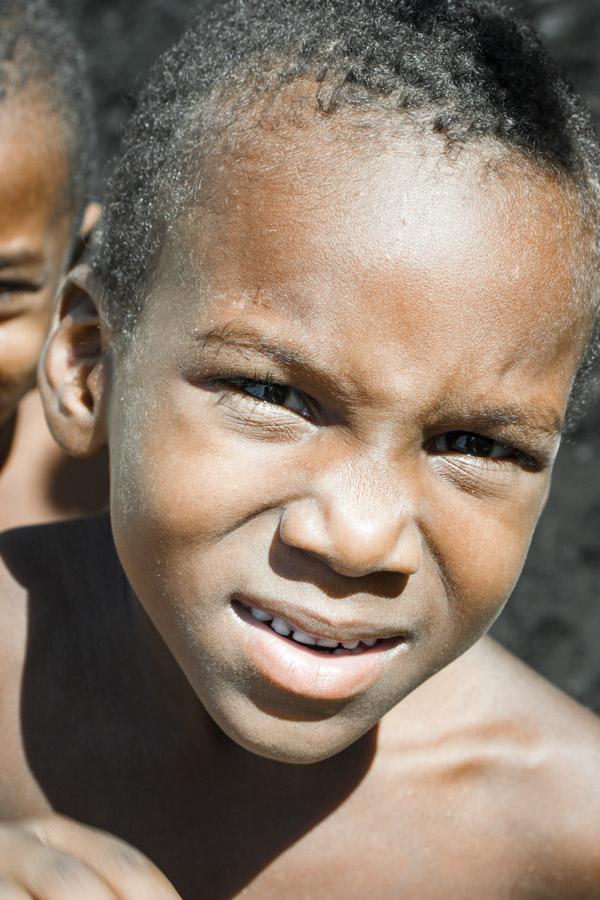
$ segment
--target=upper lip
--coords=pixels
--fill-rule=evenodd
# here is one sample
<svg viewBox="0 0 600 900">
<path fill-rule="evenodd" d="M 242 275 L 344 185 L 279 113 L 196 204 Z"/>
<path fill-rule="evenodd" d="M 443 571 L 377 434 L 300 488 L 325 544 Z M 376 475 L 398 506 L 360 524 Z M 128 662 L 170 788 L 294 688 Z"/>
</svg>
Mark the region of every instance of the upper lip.
<svg viewBox="0 0 600 900">
<path fill-rule="evenodd" d="M 411 635 L 411 629 L 400 626 L 374 628 L 374 622 L 362 624 L 355 620 L 351 621 L 326 617 L 318 611 L 287 604 L 283 602 L 238 593 L 233 596 L 233 600 L 248 608 L 253 607 L 270 614 L 274 617 L 285 619 L 293 628 L 318 639 L 325 639 L 341 641 L 349 641 L 365 639 L 384 639 L 401 637 L 408 639 Z"/>
</svg>

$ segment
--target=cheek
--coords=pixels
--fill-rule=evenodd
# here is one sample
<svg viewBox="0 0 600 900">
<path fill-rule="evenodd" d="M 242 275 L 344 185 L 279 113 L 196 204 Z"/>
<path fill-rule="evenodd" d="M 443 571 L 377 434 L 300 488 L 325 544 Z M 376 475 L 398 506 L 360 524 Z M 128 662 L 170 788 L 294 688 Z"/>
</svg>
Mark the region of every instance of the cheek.
<svg viewBox="0 0 600 900">
<path fill-rule="evenodd" d="M 5 395 L 9 394 L 14 397 L 15 403 L 35 382 L 35 370 L 47 331 L 50 317 L 50 306 L 49 302 L 37 311 L 0 322 L 0 384 Z"/>
<path fill-rule="evenodd" d="M 239 435 L 215 424 L 217 412 L 215 397 L 194 390 L 167 389 L 167 394 L 155 399 L 139 391 L 125 394 L 110 424 L 111 468 L 113 526 L 127 573 L 135 587 L 137 573 L 149 590 L 148 560 L 159 560 L 164 575 L 167 569 L 178 585 L 174 592 L 185 588 L 185 580 L 206 583 L 216 572 L 210 565 L 227 566 L 228 553 L 251 553 L 246 541 L 237 540 L 239 528 L 255 517 L 279 506 L 282 497 L 289 489 L 290 449 L 241 439 Z M 256 549 L 268 553 L 271 537 L 264 533 Z M 262 519 L 267 528 L 276 527 L 268 515 Z"/>
<path fill-rule="evenodd" d="M 440 518 L 432 528 L 431 546 L 435 548 L 437 566 L 448 596 L 448 611 L 457 640 L 469 644 L 489 628 L 510 595 L 521 572 L 535 527 L 547 496 L 549 475 L 545 473 L 519 475 L 509 497 L 488 498 L 484 500 L 454 491 L 453 504 L 444 506 L 449 512 L 442 523 Z"/>
<path fill-rule="evenodd" d="M 113 457 L 113 482 L 115 486 L 115 503 L 126 517 L 140 519 L 161 529 L 164 539 L 170 533 L 178 540 L 202 540 L 208 543 L 217 540 L 239 521 L 244 519 L 268 494 L 270 485 L 257 478 L 257 469 L 267 448 L 256 447 L 212 426 L 211 417 L 206 414 L 201 423 L 167 400 L 152 410 L 130 417 L 122 435 L 111 440 L 119 453 Z"/>
</svg>

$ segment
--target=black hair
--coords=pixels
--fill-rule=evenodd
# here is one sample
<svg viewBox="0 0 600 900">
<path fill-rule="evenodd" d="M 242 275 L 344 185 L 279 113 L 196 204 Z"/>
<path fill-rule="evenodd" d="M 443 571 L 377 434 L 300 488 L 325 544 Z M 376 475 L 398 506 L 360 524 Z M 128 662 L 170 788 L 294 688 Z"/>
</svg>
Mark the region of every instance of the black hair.
<svg viewBox="0 0 600 900">
<path fill-rule="evenodd" d="M 48 5 L 45 0 L 0 0 L 0 102 L 22 90 L 33 89 L 41 91 L 44 107 L 56 113 L 64 127 L 65 146 L 69 156 L 69 202 L 74 212 L 77 225 L 81 218 L 89 193 L 93 190 L 96 167 L 96 136 L 93 104 L 83 51 L 64 21 Z"/>
<path fill-rule="evenodd" d="M 488 138 L 574 185 L 597 224 L 599 153 L 588 114 L 553 64 L 534 31 L 495 2 L 482 0 L 222 0 L 209 6 L 174 49 L 159 60 L 142 95 L 109 188 L 104 233 L 94 267 L 105 287 L 106 314 L 117 332 L 130 336 L 143 303 L 143 294 L 166 231 L 176 219 L 183 199 L 198 175 L 199 147 L 210 143 L 219 129 L 234 128 L 245 110 L 260 97 L 268 99 L 280 86 L 307 75 L 315 82 L 315 109 L 325 116 L 343 107 L 380 107 L 387 116 L 416 113 L 427 128 L 457 145 Z"/>
</svg>

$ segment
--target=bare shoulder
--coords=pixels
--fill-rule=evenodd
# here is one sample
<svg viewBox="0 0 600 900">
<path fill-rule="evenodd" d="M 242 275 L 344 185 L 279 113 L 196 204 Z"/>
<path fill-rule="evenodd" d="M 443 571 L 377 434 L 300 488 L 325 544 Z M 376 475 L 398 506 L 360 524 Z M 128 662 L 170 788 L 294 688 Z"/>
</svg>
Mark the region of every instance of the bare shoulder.
<svg viewBox="0 0 600 900">
<path fill-rule="evenodd" d="M 461 780 L 475 806 L 479 829 L 505 836 L 504 859 L 514 858 L 516 867 L 525 866 L 554 897 L 600 899 L 600 720 L 494 641 L 486 638 L 415 692 L 414 711 L 438 698 L 445 708 L 444 724 L 434 727 L 433 741 L 438 748 L 445 748 L 440 757 L 447 770 L 455 773 L 454 784 Z"/>
<path fill-rule="evenodd" d="M 498 708 L 513 719 L 515 726 L 529 741 L 532 774 L 530 798 L 538 827 L 543 826 L 546 851 L 554 851 L 557 859 L 562 859 L 571 879 L 582 877 L 588 889 L 586 897 L 600 897 L 600 718 L 571 698 L 495 642 L 488 640 L 482 648 L 490 662 L 494 678 L 511 686 L 496 693 Z"/>
<path fill-rule="evenodd" d="M 0 733 L 2 737 L 0 744 L 0 820 L 14 818 L 31 810 L 43 809 L 43 798 L 39 796 L 29 770 L 26 748 L 23 739 L 21 695 L 29 653 L 30 606 L 33 598 L 37 598 L 45 577 L 50 587 L 51 577 L 44 562 L 48 559 L 53 525 L 10 530 L 0 535 L 0 636 Z"/>
<path fill-rule="evenodd" d="M 26 657 L 30 604 L 33 598 L 37 598 L 41 587 L 46 586 L 40 593 L 49 597 L 53 593 L 52 580 L 52 570 L 56 569 L 56 562 L 53 558 L 55 525 L 22 528 L 6 531 L 0 535 L 0 619 L 2 626 L 0 633 L 0 713 L 5 709 L 14 684 L 18 682 Z"/>
<path fill-rule="evenodd" d="M 424 822 L 427 841 L 443 849 L 451 822 L 453 847 L 460 846 L 469 866 L 458 867 L 455 853 L 439 851 L 438 869 L 451 871 L 454 896 L 471 896 L 474 883 L 483 887 L 480 895 L 518 898 L 549 897 L 564 900 L 600 900 L 600 724 L 596 716 L 571 699 L 491 639 L 486 638 L 414 691 L 383 720 L 378 744 L 386 749 L 387 771 L 385 797 L 403 796 L 409 790 Z M 495 885 L 496 894 L 489 893 L 490 883 Z M 390 806 L 392 822 L 396 814 Z"/>
<path fill-rule="evenodd" d="M 100 518 L 21 528 L 0 534 L 0 704 L 0 819 L 43 811 L 46 803 L 31 772 L 28 743 L 32 736 L 31 696 L 38 697 L 38 706 L 52 709 L 53 674 L 59 675 L 56 659 L 73 660 L 73 633 L 77 620 L 74 611 L 81 606 L 81 594 L 86 592 L 86 585 L 97 583 L 96 573 L 103 568 L 101 546 L 106 546 L 110 533 L 109 525 Z"/>
<path fill-rule="evenodd" d="M 579 804 L 578 816 L 586 811 L 597 814 L 596 825 L 600 823 L 600 717 L 574 700 L 493 640 L 485 639 L 469 654 L 464 657 L 465 673 L 477 671 L 489 693 L 487 702 L 483 708 L 496 721 L 505 723 L 505 729 L 510 726 L 514 739 L 531 751 L 530 762 L 538 762 L 537 768 L 546 781 L 546 787 L 550 788 L 550 780 L 556 781 L 556 787 L 570 796 L 570 809 Z"/>
<path fill-rule="evenodd" d="M 524 793 L 530 806 L 529 821 L 532 833 L 537 835 L 539 856 L 552 859 L 557 875 L 569 888 L 564 894 L 570 897 L 600 898 L 600 719 L 493 641 L 486 641 L 483 647 L 493 671 L 493 677 L 511 686 L 495 693 L 499 709 L 512 718 L 516 728 L 528 742 L 529 790 Z"/>
<path fill-rule="evenodd" d="M 0 674 L 3 666 L 12 665 L 23 655 L 33 617 L 48 613 L 48 618 L 55 622 L 60 621 L 61 611 L 66 609 L 74 592 L 78 594 L 81 587 L 90 583 L 99 570 L 105 572 L 106 549 L 111 543 L 108 517 L 103 516 L 14 529 L 0 534 L 0 615 L 3 626 L 0 630 Z"/>
<path fill-rule="evenodd" d="M 0 536 L 0 620 L 2 624 L 0 631 L 0 732 L 6 733 L 3 727 L 4 716 L 13 694 L 13 687 L 17 682 L 23 667 L 27 637 L 27 603 L 28 593 L 20 572 L 24 568 L 25 560 L 19 566 L 18 559 L 26 554 L 26 547 L 21 545 L 19 532 L 8 532 Z M 7 560 L 4 559 L 2 551 L 5 545 L 7 549 Z M 12 541 L 13 535 L 16 535 L 15 546 Z"/>
</svg>

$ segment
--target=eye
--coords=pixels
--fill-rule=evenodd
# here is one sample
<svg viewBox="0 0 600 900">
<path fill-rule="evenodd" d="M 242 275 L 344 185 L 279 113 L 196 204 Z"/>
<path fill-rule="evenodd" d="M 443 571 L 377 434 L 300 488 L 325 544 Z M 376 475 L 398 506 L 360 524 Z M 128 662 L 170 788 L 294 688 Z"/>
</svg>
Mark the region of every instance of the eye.
<svg viewBox="0 0 600 900">
<path fill-rule="evenodd" d="M 289 386 L 268 381 L 263 381 L 238 377 L 228 379 L 226 383 L 260 402 L 288 409 L 304 417 L 310 417 L 310 410 L 305 397 L 301 392 Z"/>
<path fill-rule="evenodd" d="M 29 282 L 25 282 L 10 280 L 0 280 L 0 301 L 5 302 L 9 302 L 19 295 L 36 292 L 40 289 L 40 285 L 34 284 Z"/>
<path fill-rule="evenodd" d="M 450 432 L 434 438 L 428 446 L 435 453 L 452 453 L 475 457 L 494 459 L 523 459 L 524 455 L 514 448 L 484 436 L 468 432 Z"/>
</svg>

